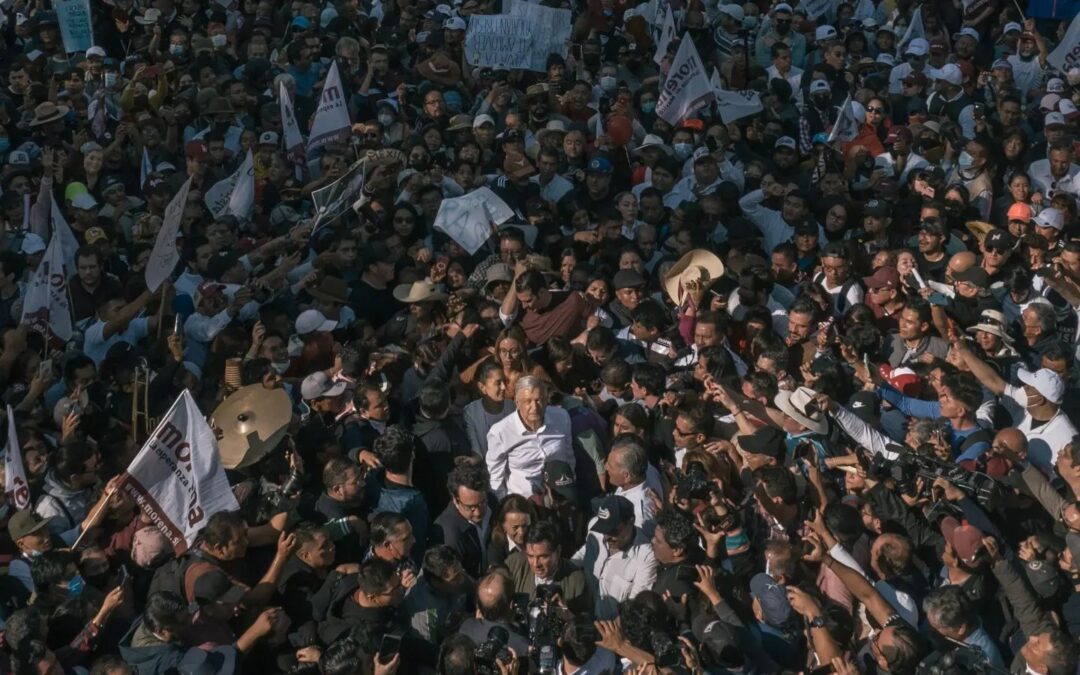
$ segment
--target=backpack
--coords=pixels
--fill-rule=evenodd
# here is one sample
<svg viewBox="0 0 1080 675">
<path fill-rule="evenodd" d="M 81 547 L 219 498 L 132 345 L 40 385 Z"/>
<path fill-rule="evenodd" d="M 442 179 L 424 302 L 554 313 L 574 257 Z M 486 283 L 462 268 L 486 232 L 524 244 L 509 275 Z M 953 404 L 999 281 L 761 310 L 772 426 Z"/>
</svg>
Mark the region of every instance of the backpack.
<svg viewBox="0 0 1080 675">
<path fill-rule="evenodd" d="M 201 575 L 213 569 L 221 569 L 219 565 L 208 561 L 195 550 L 184 555 L 170 560 L 155 571 L 148 590 L 148 595 L 158 592 L 167 592 L 175 594 L 189 604 L 194 603 L 194 582 Z"/>
</svg>

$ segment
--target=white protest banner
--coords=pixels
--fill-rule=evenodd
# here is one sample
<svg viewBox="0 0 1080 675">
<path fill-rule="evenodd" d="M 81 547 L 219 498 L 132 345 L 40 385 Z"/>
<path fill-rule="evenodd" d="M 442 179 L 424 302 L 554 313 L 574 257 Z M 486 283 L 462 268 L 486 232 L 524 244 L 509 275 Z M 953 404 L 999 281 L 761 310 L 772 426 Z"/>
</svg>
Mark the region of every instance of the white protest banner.
<svg viewBox="0 0 1080 675">
<path fill-rule="evenodd" d="M 876 8 L 871 0 L 859 0 L 854 12 L 853 19 L 860 22 L 867 18 L 873 18 L 876 12 Z"/>
<path fill-rule="evenodd" d="M 656 109 L 657 114 L 670 124 L 676 125 L 690 114 L 711 102 L 715 97 L 711 84 L 705 73 L 704 67 L 692 39 L 685 38 L 680 41 L 679 48 L 663 85 Z"/>
<path fill-rule="evenodd" d="M 435 229 L 441 230 L 471 254 L 475 254 L 484 245 L 494 232 L 493 224 L 498 225 L 508 221 L 513 215 L 512 209 L 492 191 L 484 187 L 457 198 L 443 199 L 433 225 Z"/>
<path fill-rule="evenodd" d="M 348 137 L 351 125 L 345 93 L 340 77 L 336 60 L 333 60 L 320 96 L 319 104 L 314 116 L 307 148 L 309 152 L 328 143 L 343 140 Z"/>
<path fill-rule="evenodd" d="M 249 151 L 244 161 L 232 175 L 216 183 L 207 190 L 204 198 L 204 202 L 211 213 L 215 218 L 228 213 L 242 219 L 246 219 L 254 202 L 254 170 L 252 153 Z"/>
<path fill-rule="evenodd" d="M 1064 73 L 1080 64 L 1080 12 L 1070 23 L 1068 28 L 1057 48 L 1049 54 L 1047 59 L 1050 65 Z"/>
<path fill-rule="evenodd" d="M 56 202 L 52 192 L 50 192 L 51 203 L 50 208 L 50 218 L 51 232 L 59 237 L 60 246 L 62 253 L 62 260 L 69 274 L 74 273 L 75 269 L 75 257 L 79 244 Z"/>
<path fill-rule="evenodd" d="M 833 7 L 833 0 L 805 0 L 800 3 L 800 7 L 805 8 L 810 19 L 816 19 L 831 11 Z"/>
<path fill-rule="evenodd" d="M 21 321 L 29 329 L 38 332 L 54 343 L 66 343 L 72 337 L 72 326 L 71 309 L 68 288 L 68 276 L 65 270 L 64 254 L 60 234 L 54 230 L 44 254 L 27 287 L 23 302 Z"/>
<path fill-rule="evenodd" d="M 898 44 L 898 54 L 902 56 L 904 51 L 912 39 L 919 38 L 925 39 L 926 37 L 920 6 L 913 12 L 911 20 L 902 38 Z"/>
<path fill-rule="evenodd" d="M 304 140 L 297 121 L 292 101 L 283 81 L 279 87 L 279 105 L 281 116 L 284 145 L 288 158 L 295 166 L 296 179 L 303 180 L 303 168 L 306 161 L 306 156 Z"/>
<path fill-rule="evenodd" d="M 196 537 L 212 515 L 222 511 L 233 511 L 239 508 L 220 462 L 219 452 L 214 434 L 189 392 L 185 388 L 123 475 L 121 485 L 147 517 L 168 539 L 176 555 L 182 555 L 194 542 Z"/>
<path fill-rule="evenodd" d="M 89 0 L 54 0 L 53 5 L 66 53 L 84 52 L 93 46 L 93 33 Z"/>
<path fill-rule="evenodd" d="M 15 425 L 15 417 L 11 404 L 6 407 L 8 426 L 7 445 L 4 459 L 5 479 L 4 492 L 9 502 L 18 510 L 30 508 L 30 494 Z"/>
<path fill-rule="evenodd" d="M 532 70 L 546 71 L 548 56 L 555 52 L 564 58 L 567 54 L 567 46 L 570 40 L 572 25 L 572 12 L 568 9 L 553 8 L 520 0 L 504 0 L 503 8 L 505 13 L 527 19 L 533 28 L 533 36 L 530 48 L 532 56 Z"/>
<path fill-rule="evenodd" d="M 363 161 L 356 161 L 345 174 L 331 184 L 312 192 L 311 196 L 315 209 L 316 218 L 313 227 L 313 231 L 321 225 L 329 223 L 339 217 L 348 210 L 353 201 L 354 196 L 362 189 L 365 178 Z"/>
<path fill-rule="evenodd" d="M 532 30 L 529 19 L 521 16 L 499 15 L 471 15 L 466 33 L 465 52 L 466 61 L 471 65 L 490 68 L 511 70 L 516 69 L 535 70 L 532 52 Z"/>
<path fill-rule="evenodd" d="M 859 124 L 855 116 L 852 100 L 849 94 L 840 108 L 839 115 L 831 130 L 827 140 L 828 143 L 838 140 L 845 142 L 849 142 L 858 136 Z"/>
<path fill-rule="evenodd" d="M 659 65 L 667 55 L 671 43 L 675 40 L 677 35 L 674 20 L 674 14 L 669 4 L 665 3 L 663 7 L 663 18 L 657 42 L 657 48 L 653 58 L 654 62 Z"/>
<path fill-rule="evenodd" d="M 719 90 L 715 92 L 716 98 L 715 102 L 719 113 L 724 124 L 728 124 L 736 120 L 751 116 L 764 110 L 759 94 L 753 91 L 741 91 Z"/>
<path fill-rule="evenodd" d="M 180 258 L 176 243 L 177 234 L 187 202 L 191 181 L 190 176 L 167 206 L 164 212 L 164 217 L 144 272 L 147 288 L 153 293 L 171 275 Z"/>
</svg>

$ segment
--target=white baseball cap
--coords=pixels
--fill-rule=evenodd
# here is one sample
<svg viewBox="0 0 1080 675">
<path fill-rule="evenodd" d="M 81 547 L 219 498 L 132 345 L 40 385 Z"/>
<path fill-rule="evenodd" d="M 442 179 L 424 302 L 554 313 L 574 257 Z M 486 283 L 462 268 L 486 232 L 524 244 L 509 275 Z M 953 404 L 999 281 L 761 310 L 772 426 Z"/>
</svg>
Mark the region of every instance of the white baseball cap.
<svg viewBox="0 0 1080 675">
<path fill-rule="evenodd" d="M 345 381 L 340 381 L 334 382 L 326 372 L 322 371 L 317 371 L 305 377 L 301 385 L 301 393 L 304 400 L 309 401 L 321 398 L 331 398 L 339 396 L 344 393 L 348 385 Z"/>
<path fill-rule="evenodd" d="M 818 42 L 834 39 L 837 37 L 837 31 L 833 26 L 825 24 L 827 25 L 817 26 L 815 33 L 815 40 Z"/>
<path fill-rule="evenodd" d="M 978 32 L 975 28 L 968 26 L 963 28 L 953 36 L 954 40 L 958 39 L 963 36 L 967 36 L 972 38 L 978 43 L 980 40 L 980 36 Z"/>
<path fill-rule="evenodd" d="M 479 128 L 485 124 L 490 124 L 494 125 L 494 121 L 493 117 L 487 114 L 480 114 L 475 117 L 472 124 L 473 129 Z"/>
<path fill-rule="evenodd" d="M 86 58 L 94 57 L 105 58 L 106 54 L 105 50 L 99 46 L 91 46 L 86 52 Z"/>
<path fill-rule="evenodd" d="M 963 81 L 963 75 L 961 70 L 956 64 L 948 63 L 941 68 L 931 71 L 932 79 L 945 81 L 954 86 L 960 86 Z"/>
<path fill-rule="evenodd" d="M 1064 228 L 1064 219 L 1063 214 L 1056 209 L 1052 208 L 1046 208 L 1033 218 L 1033 225 L 1036 227 L 1050 228 L 1060 230 Z"/>
<path fill-rule="evenodd" d="M 32 255 L 46 250 L 46 245 L 43 239 L 39 235 L 29 232 L 24 235 L 24 237 L 21 248 L 21 252 L 26 255 Z"/>
<path fill-rule="evenodd" d="M 778 138 L 774 145 L 774 149 L 785 148 L 789 149 L 793 151 L 797 151 L 797 145 L 795 140 L 789 136 L 784 136 L 779 138 Z"/>
<path fill-rule="evenodd" d="M 1052 111 L 1056 109 L 1057 105 L 1061 98 L 1058 94 L 1049 93 L 1040 98 L 1040 109 L 1044 111 Z"/>
<path fill-rule="evenodd" d="M 452 17 L 443 22 L 443 28 L 447 30 L 467 31 L 467 24 L 461 17 Z"/>
<path fill-rule="evenodd" d="M 1064 398 L 1065 387 L 1059 375 L 1046 367 L 1033 372 L 1023 369 L 1019 369 L 1017 374 L 1020 381 L 1032 387 L 1049 402 L 1053 404 L 1060 404 Z"/>
<path fill-rule="evenodd" d="M 314 309 L 310 309 L 300 313 L 295 322 L 296 331 L 298 335 L 305 335 L 314 332 L 329 332 L 335 329 L 338 323 L 337 321 L 329 320 L 320 312 Z"/>
<path fill-rule="evenodd" d="M 1044 118 L 1044 127 L 1057 126 L 1064 126 L 1066 123 L 1065 117 L 1059 112 L 1049 112 Z"/>
<path fill-rule="evenodd" d="M 725 14 L 735 21 L 741 23 L 745 17 L 745 12 L 742 6 L 734 3 L 728 3 L 720 6 L 717 11 L 719 13 Z"/>
<path fill-rule="evenodd" d="M 1061 78 L 1055 77 L 1047 80 L 1046 90 L 1048 93 L 1061 94 L 1065 93 L 1065 82 Z"/>
<path fill-rule="evenodd" d="M 927 55 L 929 51 L 929 44 L 924 38 L 913 38 L 906 48 L 904 53 L 919 56 Z"/>
<path fill-rule="evenodd" d="M 1063 98 L 1058 105 L 1059 112 L 1067 119 L 1075 119 L 1080 113 L 1080 111 L 1070 98 Z"/>
<path fill-rule="evenodd" d="M 1017 22 L 1009 22 L 1005 24 L 1003 30 L 1003 34 L 1007 34 L 1011 32 L 1022 32 L 1023 28 L 1021 24 Z"/>
<path fill-rule="evenodd" d="M 818 79 L 811 82 L 809 88 L 809 92 L 811 95 L 822 92 L 827 93 L 831 92 L 831 87 L 827 81 Z"/>
<path fill-rule="evenodd" d="M 259 140 L 259 145 L 268 145 L 277 146 L 279 142 L 279 137 L 277 133 L 271 131 L 267 131 L 260 135 Z"/>
<path fill-rule="evenodd" d="M 72 207 L 77 209 L 88 210 L 94 209 L 98 204 L 94 197 L 87 193 L 82 193 L 75 196 L 72 201 Z"/>
</svg>

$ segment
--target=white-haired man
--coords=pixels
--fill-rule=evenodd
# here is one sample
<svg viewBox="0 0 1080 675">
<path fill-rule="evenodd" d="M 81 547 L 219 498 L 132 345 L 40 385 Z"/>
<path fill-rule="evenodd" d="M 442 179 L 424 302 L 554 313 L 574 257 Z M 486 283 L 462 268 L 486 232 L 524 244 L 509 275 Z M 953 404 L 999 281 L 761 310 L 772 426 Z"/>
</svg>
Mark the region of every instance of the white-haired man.
<svg viewBox="0 0 1080 675">
<path fill-rule="evenodd" d="M 547 387 L 543 381 L 533 376 L 523 376 L 516 382 L 514 398 L 517 411 L 492 426 L 487 434 L 488 448 L 486 459 L 491 481 L 491 489 L 500 498 L 510 493 L 528 497 L 541 492 L 543 467 L 548 460 L 560 460 L 574 466 L 570 416 L 564 409 L 548 405 Z"/>
</svg>

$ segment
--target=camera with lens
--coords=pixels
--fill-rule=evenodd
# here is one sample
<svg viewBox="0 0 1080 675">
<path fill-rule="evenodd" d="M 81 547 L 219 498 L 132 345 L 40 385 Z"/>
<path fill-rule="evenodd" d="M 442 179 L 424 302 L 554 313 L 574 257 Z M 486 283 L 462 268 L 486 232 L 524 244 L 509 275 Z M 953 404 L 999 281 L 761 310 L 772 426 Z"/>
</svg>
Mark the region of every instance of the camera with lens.
<svg viewBox="0 0 1080 675">
<path fill-rule="evenodd" d="M 651 633 L 650 638 L 651 648 L 656 660 L 656 666 L 659 668 L 677 668 L 682 666 L 682 654 L 678 643 L 667 634 L 662 631 L 656 630 Z"/>
<path fill-rule="evenodd" d="M 682 474 L 676 486 L 676 495 L 678 499 L 683 500 L 695 499 L 702 500 L 707 500 L 715 486 L 709 479 L 702 463 L 694 461 L 688 464 L 687 468 Z"/>
<path fill-rule="evenodd" d="M 526 614 L 529 640 L 538 654 L 543 646 L 554 646 L 564 627 L 565 623 L 558 610 L 552 603 L 552 598 L 559 593 L 559 587 L 554 584 L 542 584 L 537 586 L 534 599 L 529 603 Z"/>
<path fill-rule="evenodd" d="M 500 675 L 499 663 L 507 664 L 511 662 L 513 657 L 507 646 L 509 641 L 509 632 L 505 627 L 495 626 L 490 629 L 486 640 L 476 647 L 475 653 L 476 675 Z"/>
<path fill-rule="evenodd" d="M 929 496 L 934 480 L 944 478 L 974 499 L 985 508 L 993 509 L 1004 494 L 1002 486 L 990 476 L 981 472 L 967 470 L 955 464 L 944 462 L 931 453 L 929 448 L 915 452 L 900 449 L 893 445 L 890 449 L 897 453 L 896 459 L 886 459 L 884 454 L 875 455 L 869 464 L 868 475 L 875 480 L 892 479 L 900 491 L 911 496 Z M 923 479 L 922 491 L 917 490 L 919 477 Z"/>
</svg>

